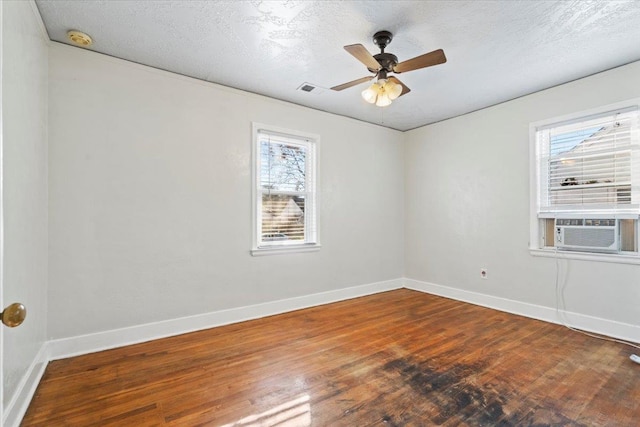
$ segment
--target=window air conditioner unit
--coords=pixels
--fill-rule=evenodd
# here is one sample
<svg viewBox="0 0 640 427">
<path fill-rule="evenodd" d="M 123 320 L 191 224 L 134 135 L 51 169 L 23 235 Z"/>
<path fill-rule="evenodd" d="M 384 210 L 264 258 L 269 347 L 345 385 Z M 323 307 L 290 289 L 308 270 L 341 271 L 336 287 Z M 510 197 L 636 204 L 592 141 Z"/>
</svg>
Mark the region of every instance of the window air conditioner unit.
<svg viewBox="0 0 640 427">
<path fill-rule="evenodd" d="M 619 243 L 618 220 L 613 218 L 603 219 L 587 218 L 555 218 L 555 241 L 556 247 L 560 250 L 570 250 L 590 252 L 599 252 L 618 253 L 620 248 Z"/>
</svg>

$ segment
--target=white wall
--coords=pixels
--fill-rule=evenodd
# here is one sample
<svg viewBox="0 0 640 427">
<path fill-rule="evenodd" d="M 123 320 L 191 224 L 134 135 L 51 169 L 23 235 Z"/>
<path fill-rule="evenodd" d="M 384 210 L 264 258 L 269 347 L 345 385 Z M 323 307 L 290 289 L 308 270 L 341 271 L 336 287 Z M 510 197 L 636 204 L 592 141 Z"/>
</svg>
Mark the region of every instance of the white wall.
<svg viewBox="0 0 640 427">
<path fill-rule="evenodd" d="M 28 315 L 23 325 L 14 329 L 4 328 L 3 370 L 4 380 L 4 407 L 15 401 L 20 382 L 34 370 L 34 364 L 46 338 L 47 282 L 47 40 L 41 26 L 40 18 L 31 2 L 13 1 L 2 1 L 2 63 L 3 159 L 2 163 L 4 226 L 3 298 L 6 305 L 18 301 L 26 304 Z"/>
<path fill-rule="evenodd" d="M 529 123 L 544 119 L 589 109 L 640 96 L 640 62 L 631 64 L 479 111 L 414 130 L 406 134 L 405 159 L 405 277 L 428 283 L 504 298 L 520 302 L 555 308 L 555 260 L 548 258 L 533 257 L 528 251 L 529 225 Z M 640 326 L 640 266 L 571 260 L 561 260 L 560 265 L 563 272 L 560 282 L 564 287 L 567 310 L 584 315 Z M 480 267 L 488 267 L 489 279 L 480 280 Z"/>
<path fill-rule="evenodd" d="M 403 277 L 403 133 L 156 70 L 79 49 L 53 44 L 50 50 L 49 75 L 50 207 L 49 300 L 48 337 L 63 338 L 304 295 Z M 259 257 L 251 257 L 251 121 L 320 135 L 320 238 L 323 247 L 319 252 Z"/>
</svg>

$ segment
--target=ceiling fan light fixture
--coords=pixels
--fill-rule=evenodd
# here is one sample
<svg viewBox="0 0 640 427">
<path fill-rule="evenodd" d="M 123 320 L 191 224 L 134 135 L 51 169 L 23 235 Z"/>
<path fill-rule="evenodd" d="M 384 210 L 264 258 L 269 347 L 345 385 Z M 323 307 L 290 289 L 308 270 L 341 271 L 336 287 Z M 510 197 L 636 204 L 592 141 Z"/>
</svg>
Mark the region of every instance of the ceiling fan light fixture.
<svg viewBox="0 0 640 427">
<path fill-rule="evenodd" d="M 381 78 L 374 83 L 362 92 L 362 96 L 365 101 L 380 107 L 384 107 L 389 105 L 402 94 L 402 86 L 389 79 Z"/>
</svg>

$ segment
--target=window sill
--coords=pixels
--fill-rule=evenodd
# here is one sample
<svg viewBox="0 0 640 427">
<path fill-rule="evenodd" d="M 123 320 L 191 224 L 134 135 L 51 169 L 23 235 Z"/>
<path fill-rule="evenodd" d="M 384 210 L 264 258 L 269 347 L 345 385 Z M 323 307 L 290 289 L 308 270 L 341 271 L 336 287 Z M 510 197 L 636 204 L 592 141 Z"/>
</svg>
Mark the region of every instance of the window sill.
<svg viewBox="0 0 640 427">
<path fill-rule="evenodd" d="M 554 249 L 549 249 L 529 248 L 531 256 L 546 257 L 564 259 L 571 259 L 589 261 L 604 262 L 626 264 L 633 264 L 640 265 L 640 256 L 635 254 L 616 254 L 594 253 L 571 251 L 557 251 Z"/>
<path fill-rule="evenodd" d="M 259 256 L 274 255 L 285 254 L 320 251 L 321 245 L 319 244 L 306 244 L 308 245 L 284 246 L 278 246 L 259 248 L 255 248 L 250 251 L 252 256 Z"/>
</svg>

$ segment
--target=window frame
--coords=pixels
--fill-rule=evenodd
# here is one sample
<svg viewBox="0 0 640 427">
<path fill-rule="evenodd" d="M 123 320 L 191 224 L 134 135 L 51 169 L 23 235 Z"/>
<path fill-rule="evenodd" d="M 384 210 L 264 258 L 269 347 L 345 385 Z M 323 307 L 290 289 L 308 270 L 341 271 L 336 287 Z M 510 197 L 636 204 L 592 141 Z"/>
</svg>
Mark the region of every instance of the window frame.
<svg viewBox="0 0 640 427">
<path fill-rule="evenodd" d="M 252 122 L 251 158 L 252 206 L 252 241 L 250 253 L 254 256 L 270 255 L 316 251 L 320 249 L 319 199 L 318 195 L 319 181 L 319 159 L 320 139 L 319 135 L 258 123 Z M 259 136 L 260 132 L 279 134 L 287 138 L 300 140 L 300 145 L 306 145 L 313 148 L 305 159 L 305 169 L 311 169 L 312 173 L 306 173 L 306 177 L 312 177 L 305 180 L 305 192 L 308 198 L 305 202 L 305 236 L 308 236 L 308 227 L 313 225 L 315 238 L 312 242 L 307 242 L 283 244 L 276 241 L 272 244 L 266 244 L 260 242 L 262 222 L 262 197 L 260 161 L 261 149 Z M 282 190 L 277 193 L 292 193 Z"/>
<path fill-rule="evenodd" d="M 575 122 L 611 112 L 636 108 L 640 110 L 640 98 L 632 99 L 542 120 L 530 123 L 529 128 L 529 149 L 530 171 L 529 193 L 530 197 L 530 229 L 529 250 L 531 255 L 536 256 L 550 257 L 630 264 L 640 264 L 640 250 L 634 252 L 622 251 L 615 253 L 604 253 L 584 251 L 559 251 L 555 247 L 545 246 L 545 232 L 544 217 L 549 218 L 548 214 L 541 215 L 539 203 L 540 199 L 540 181 L 536 133 L 540 129 L 556 125 L 560 126 L 569 122 Z M 619 218 L 632 218 L 635 222 L 636 247 L 640 238 L 640 214 L 613 214 L 609 215 Z M 591 214 L 583 210 L 576 210 L 567 216 L 586 216 L 603 217 L 603 214 Z"/>
</svg>

